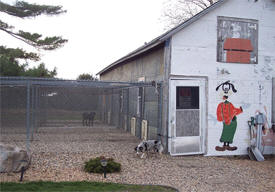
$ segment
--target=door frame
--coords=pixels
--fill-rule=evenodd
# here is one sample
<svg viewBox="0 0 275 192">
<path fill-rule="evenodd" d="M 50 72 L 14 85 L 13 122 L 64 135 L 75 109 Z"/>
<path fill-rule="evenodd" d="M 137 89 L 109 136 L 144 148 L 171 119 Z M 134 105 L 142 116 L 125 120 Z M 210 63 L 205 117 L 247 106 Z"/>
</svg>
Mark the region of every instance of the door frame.
<svg viewBox="0 0 275 192">
<path fill-rule="evenodd" d="M 175 76 L 177 77 L 170 77 L 169 82 L 169 106 L 168 111 L 169 109 L 168 118 L 168 152 L 169 152 L 171 156 L 185 155 L 204 154 L 206 153 L 206 149 L 207 118 L 207 110 L 206 106 L 207 98 L 207 77 L 179 77 Z M 178 84 L 182 83 L 182 86 L 194 86 L 194 82 L 196 82 L 198 86 L 199 84 L 200 96 L 199 98 L 200 102 L 200 137 L 201 135 L 200 147 L 201 151 L 200 152 L 180 153 L 172 153 L 171 146 L 172 146 L 172 142 L 176 142 L 177 138 L 178 140 L 182 137 L 176 137 L 175 133 L 176 131 L 176 120 L 175 122 L 176 107 L 171 106 L 175 104 L 175 95 L 172 95 L 172 89 L 174 89 L 177 87 L 172 84 L 177 81 Z M 188 85 L 188 82 L 190 82 L 190 85 Z"/>
</svg>

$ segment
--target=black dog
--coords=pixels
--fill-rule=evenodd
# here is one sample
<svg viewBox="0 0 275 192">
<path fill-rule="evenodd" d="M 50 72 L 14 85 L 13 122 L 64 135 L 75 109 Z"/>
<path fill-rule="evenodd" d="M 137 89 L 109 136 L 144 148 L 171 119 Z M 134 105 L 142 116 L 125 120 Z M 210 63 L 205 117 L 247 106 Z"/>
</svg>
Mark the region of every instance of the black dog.
<svg viewBox="0 0 275 192">
<path fill-rule="evenodd" d="M 84 112 L 82 115 L 82 122 L 83 126 L 91 126 L 91 125 L 93 126 L 94 119 L 96 114 L 95 112 L 89 112 L 91 113 Z"/>
</svg>

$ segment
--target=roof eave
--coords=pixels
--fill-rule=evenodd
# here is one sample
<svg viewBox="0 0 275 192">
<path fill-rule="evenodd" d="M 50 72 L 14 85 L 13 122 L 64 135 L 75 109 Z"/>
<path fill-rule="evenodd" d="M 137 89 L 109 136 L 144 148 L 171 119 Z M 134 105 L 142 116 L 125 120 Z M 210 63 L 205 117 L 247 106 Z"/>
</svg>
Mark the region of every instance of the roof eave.
<svg viewBox="0 0 275 192">
<path fill-rule="evenodd" d="M 152 40 L 155 42 L 151 42 L 139 48 L 123 57 L 106 67 L 96 74 L 96 75 L 100 75 L 104 73 L 112 68 L 117 65 L 127 60 L 132 58 L 145 52 L 148 51 L 153 48 L 163 43 L 165 40 L 160 41 L 159 39 L 154 39 L 156 40 Z"/>
</svg>

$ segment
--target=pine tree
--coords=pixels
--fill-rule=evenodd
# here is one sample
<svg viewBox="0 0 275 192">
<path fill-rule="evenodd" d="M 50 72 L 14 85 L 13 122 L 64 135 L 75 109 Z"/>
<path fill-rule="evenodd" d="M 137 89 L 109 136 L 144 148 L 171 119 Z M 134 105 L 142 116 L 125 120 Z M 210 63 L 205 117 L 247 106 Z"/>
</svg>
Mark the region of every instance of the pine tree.
<svg viewBox="0 0 275 192">
<path fill-rule="evenodd" d="M 44 74 L 44 72 L 48 72 L 45 76 L 56 76 L 56 69 L 53 71 L 49 71 L 45 68 L 44 64 L 40 64 L 37 68 L 29 69 L 29 71 L 26 68 L 28 64 L 19 65 L 18 59 L 22 59 L 36 61 L 40 61 L 40 56 L 38 53 L 30 52 L 26 52 L 25 50 L 18 48 L 8 48 L 4 46 L 0 46 L 0 76 L 18 76 L 32 74 Z M 14 26 L 12 26 L 5 22 L 0 19 L 0 31 L 4 32 L 21 41 L 22 41 L 38 50 L 54 50 L 63 46 L 67 41 L 60 36 L 44 37 L 40 34 L 36 33 L 32 33 L 20 30 L 16 31 Z M 58 15 L 66 12 L 66 10 L 63 10 L 61 6 L 40 5 L 36 4 L 31 4 L 24 1 L 17 1 L 12 5 L 0 1 L 0 12 L 19 18 L 24 19 L 29 18 L 33 18 L 42 15 Z M 41 70 L 42 69 L 45 71 L 43 72 L 33 72 L 35 70 Z"/>
</svg>

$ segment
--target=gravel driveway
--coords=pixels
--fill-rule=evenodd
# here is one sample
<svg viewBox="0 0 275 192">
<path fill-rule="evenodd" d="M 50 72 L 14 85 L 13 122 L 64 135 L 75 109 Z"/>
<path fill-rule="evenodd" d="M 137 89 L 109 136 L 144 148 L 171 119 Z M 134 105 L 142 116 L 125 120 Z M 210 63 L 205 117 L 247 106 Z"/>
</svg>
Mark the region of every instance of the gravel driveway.
<svg viewBox="0 0 275 192">
<path fill-rule="evenodd" d="M 121 183 L 140 184 L 155 184 L 171 186 L 182 191 L 275 191 L 275 158 L 271 156 L 264 162 L 251 161 L 246 157 L 216 157 L 190 156 L 172 157 L 168 155 L 164 155 L 152 154 L 148 159 L 141 159 L 136 156 L 133 149 L 140 140 L 125 132 L 106 125 L 97 124 L 92 128 L 82 127 L 69 127 L 47 128 L 40 128 L 38 133 L 31 144 L 31 150 L 33 154 L 32 163 L 30 167 L 26 172 L 24 176 L 24 181 L 35 181 L 39 180 L 58 181 L 101 181 Z M 101 156 L 102 155 L 113 158 L 122 164 L 122 171 L 118 174 L 108 174 L 105 180 L 101 174 L 90 174 L 83 171 L 84 162 L 93 157 Z M 1 140 L 5 143 L 17 144 L 19 146 L 25 146 L 24 140 L 26 135 L 20 134 L 4 134 Z M 0 176 L 0 181 L 18 181 L 21 173 L 2 173 Z M 11 143 L 11 140 L 16 141 Z"/>
</svg>

